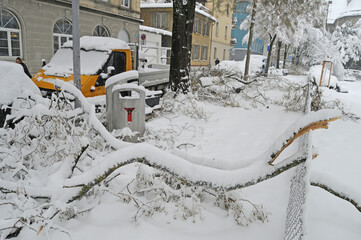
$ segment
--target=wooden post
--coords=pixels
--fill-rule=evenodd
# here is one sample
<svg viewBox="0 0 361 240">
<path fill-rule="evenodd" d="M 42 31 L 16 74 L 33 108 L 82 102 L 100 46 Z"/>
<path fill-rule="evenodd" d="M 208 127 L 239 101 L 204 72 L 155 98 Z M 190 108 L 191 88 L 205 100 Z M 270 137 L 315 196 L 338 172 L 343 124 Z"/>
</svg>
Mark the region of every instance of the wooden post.
<svg viewBox="0 0 361 240">
<path fill-rule="evenodd" d="M 328 85 L 328 89 L 330 86 L 330 82 L 332 70 L 333 64 L 331 61 L 330 71 Z"/>
<path fill-rule="evenodd" d="M 320 80 L 319 86 L 321 86 L 322 82 L 323 75 L 324 73 L 325 61 L 323 61 L 322 70 Z"/>
</svg>

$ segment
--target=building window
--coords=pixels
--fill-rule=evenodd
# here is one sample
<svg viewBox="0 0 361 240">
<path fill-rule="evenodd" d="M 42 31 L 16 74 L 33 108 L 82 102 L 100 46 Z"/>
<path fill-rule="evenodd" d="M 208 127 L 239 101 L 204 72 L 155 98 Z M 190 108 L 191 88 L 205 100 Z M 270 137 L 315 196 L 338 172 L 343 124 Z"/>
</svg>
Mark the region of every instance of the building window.
<svg viewBox="0 0 361 240">
<path fill-rule="evenodd" d="M 214 59 L 218 58 L 217 57 L 217 49 L 218 48 L 214 47 Z"/>
<path fill-rule="evenodd" d="M 209 36 L 210 25 L 209 24 L 207 21 L 204 21 L 203 28 L 203 35 L 205 36 Z"/>
<path fill-rule="evenodd" d="M 219 34 L 219 22 L 216 22 L 216 35 L 218 38 Z"/>
<path fill-rule="evenodd" d="M 226 12 L 227 16 L 229 16 L 230 12 L 230 5 L 228 2 Z"/>
<path fill-rule="evenodd" d="M 199 18 L 195 18 L 194 23 L 194 33 L 199 34 L 201 33 L 201 20 Z"/>
<path fill-rule="evenodd" d="M 59 20 L 55 23 L 53 31 L 54 49 L 54 53 L 66 42 L 70 40 L 72 40 L 72 23 L 68 20 L 64 18 Z"/>
<path fill-rule="evenodd" d="M 223 52 L 223 60 L 226 60 L 226 49 L 224 49 Z"/>
<path fill-rule="evenodd" d="M 154 12 L 153 19 L 153 27 L 159 28 L 162 29 L 166 29 L 168 25 L 167 24 L 167 13 L 165 12 L 156 12 L 155 14 Z"/>
<path fill-rule="evenodd" d="M 202 46 L 202 61 L 206 61 L 208 57 L 208 46 Z"/>
<path fill-rule="evenodd" d="M 103 26 L 99 25 L 94 29 L 93 34 L 93 36 L 105 37 L 109 37 L 110 36 L 109 31 Z"/>
<path fill-rule="evenodd" d="M 229 25 L 225 26 L 225 41 L 227 39 L 228 31 L 228 26 Z"/>
<path fill-rule="evenodd" d="M 20 25 L 14 15 L 9 12 L 9 11 L 2 9 L 0 9 L 0 57 L 4 56 L 15 57 L 21 56 L 22 49 L 21 48 L 21 34 Z"/>
<path fill-rule="evenodd" d="M 129 4 L 130 0 L 121 0 L 121 6 L 129 8 Z"/>
<path fill-rule="evenodd" d="M 193 46 L 193 57 L 192 55 L 193 60 L 199 60 L 200 50 L 200 46 L 195 44 Z"/>
</svg>

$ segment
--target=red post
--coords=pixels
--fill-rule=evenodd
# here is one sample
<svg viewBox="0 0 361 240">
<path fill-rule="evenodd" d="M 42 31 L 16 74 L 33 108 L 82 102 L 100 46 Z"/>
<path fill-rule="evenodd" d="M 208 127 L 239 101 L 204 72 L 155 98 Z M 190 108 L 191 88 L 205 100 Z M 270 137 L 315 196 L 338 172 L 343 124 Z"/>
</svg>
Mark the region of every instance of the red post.
<svg viewBox="0 0 361 240">
<path fill-rule="evenodd" d="M 127 111 L 128 115 L 128 122 L 132 122 L 132 112 L 133 112 L 135 108 L 123 108 Z"/>
</svg>

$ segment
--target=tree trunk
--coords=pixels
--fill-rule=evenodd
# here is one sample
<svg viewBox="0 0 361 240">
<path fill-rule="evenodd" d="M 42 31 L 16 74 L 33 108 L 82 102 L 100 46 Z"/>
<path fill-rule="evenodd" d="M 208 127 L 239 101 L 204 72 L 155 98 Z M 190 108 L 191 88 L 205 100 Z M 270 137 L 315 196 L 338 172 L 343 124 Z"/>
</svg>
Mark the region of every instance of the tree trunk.
<svg viewBox="0 0 361 240">
<path fill-rule="evenodd" d="M 287 59 L 288 51 L 290 47 L 289 43 L 288 45 L 285 45 L 283 62 L 283 67 L 281 68 L 285 69 L 286 67 L 286 63 Z"/>
<path fill-rule="evenodd" d="M 170 66 L 170 73 L 169 77 L 171 90 L 177 93 L 181 92 L 186 94 L 189 90 L 190 83 L 189 79 L 190 63 L 192 44 L 192 36 L 194 19 L 196 0 L 173 0 L 173 18 L 172 41 L 171 61 Z"/>
<path fill-rule="evenodd" d="M 268 72 L 270 64 L 271 57 L 273 45 L 275 41 L 277 35 L 276 33 L 273 37 L 270 33 L 269 35 L 270 39 L 269 52 L 268 50 L 267 60 L 266 64 L 265 73 L 264 73 L 266 77 L 268 74 Z"/>
<path fill-rule="evenodd" d="M 244 79 L 247 80 L 248 80 L 249 70 L 250 62 L 250 58 L 251 48 L 253 40 L 254 22 L 255 21 L 254 19 L 256 14 L 257 0 L 253 0 L 253 4 L 251 16 L 251 21 L 249 31 L 248 47 L 247 48 L 246 62 L 244 75 Z"/>
<path fill-rule="evenodd" d="M 280 41 L 278 41 L 277 48 L 277 61 L 276 68 L 279 69 L 280 67 L 280 63 L 279 65 L 280 61 L 280 57 L 281 51 L 282 42 Z"/>
</svg>

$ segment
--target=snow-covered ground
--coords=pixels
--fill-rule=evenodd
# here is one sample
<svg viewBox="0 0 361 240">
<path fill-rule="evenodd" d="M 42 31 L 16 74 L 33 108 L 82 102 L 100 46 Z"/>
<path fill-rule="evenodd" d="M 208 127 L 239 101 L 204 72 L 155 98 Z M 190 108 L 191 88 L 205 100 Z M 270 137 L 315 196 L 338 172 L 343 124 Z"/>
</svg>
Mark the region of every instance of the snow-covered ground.
<svg viewBox="0 0 361 240">
<path fill-rule="evenodd" d="M 194 224 L 191 219 L 185 220 L 179 219 L 175 220 L 172 215 L 156 214 L 148 218 L 141 218 L 136 222 L 132 221 L 136 210 L 132 203 L 126 204 L 109 195 L 104 194 L 100 203 L 94 209 L 64 223 L 63 227 L 68 230 L 73 239 L 116 239 L 120 237 L 128 239 L 180 239 L 214 240 L 223 239 L 243 239 L 254 240 L 259 239 L 276 240 L 283 239 L 285 228 L 286 214 L 289 192 L 290 180 L 294 171 L 292 170 L 279 176 L 251 187 L 245 188 L 240 191 L 244 199 L 248 199 L 254 203 L 263 205 L 266 211 L 270 213 L 267 223 L 255 222 L 246 227 L 239 226 L 224 212 L 211 205 L 205 207 L 204 220 L 196 219 Z M 220 162 L 224 160 L 236 162 L 256 156 L 265 151 L 281 133 L 303 115 L 301 113 L 289 112 L 284 111 L 281 107 L 272 105 L 249 110 L 238 108 L 217 106 L 206 102 L 202 107 L 208 117 L 199 120 L 182 114 L 170 114 L 154 118 L 147 123 L 147 128 L 159 133 L 174 132 L 177 137 L 171 141 L 175 146 L 179 146 L 180 150 L 210 158 Z M 311 175 L 321 172 L 329 175 L 342 186 L 342 184 L 353 190 L 355 194 L 360 194 L 359 187 L 361 180 L 360 172 L 361 168 L 361 126 L 360 121 L 344 120 L 339 120 L 330 124 L 328 130 L 318 130 L 313 133 L 313 142 L 320 154 L 318 158 L 312 161 L 311 166 L 312 170 Z M 351 204 L 339 199 L 319 188 L 311 187 L 307 205 L 307 239 L 315 240 L 324 239 L 361 239 L 361 214 Z M 346 110 L 361 116 L 361 81 L 344 83 L 350 91 L 349 93 L 338 93 L 333 90 L 325 89 L 324 94 L 328 100 L 339 98 L 345 104 Z M 45 239 L 45 235 L 41 233 L 37 236 L 32 232 L 23 231 L 18 239 Z M 67 239 L 66 235 L 59 231 L 54 231 L 49 239 Z M 137 165 L 127 166 L 125 172 L 136 172 Z M 296 81 L 305 79 L 305 77 L 288 76 L 289 79 Z M 123 189 L 128 179 L 126 175 L 121 179 L 126 181 L 118 186 Z"/>
<path fill-rule="evenodd" d="M 283 239 L 285 230 L 286 212 L 293 169 L 266 181 L 237 191 L 242 198 L 263 206 L 264 210 L 269 213 L 266 222 L 257 221 L 247 226 L 238 226 L 232 216 L 228 216 L 226 211 L 216 207 L 211 202 L 203 204 L 202 214 L 184 220 L 176 214 L 174 205 L 165 205 L 166 211 L 147 217 L 141 217 L 134 221 L 134 217 L 138 209 L 132 201 L 126 203 L 119 197 L 115 197 L 107 191 L 96 202 L 91 196 L 87 199 L 83 199 L 79 206 L 92 205 L 92 209 L 80 214 L 73 219 L 56 221 L 55 231 L 39 231 L 38 236 L 34 229 L 24 228 L 17 239 L 27 240 L 32 239 L 48 239 L 57 240 L 70 239 L 63 229 L 69 233 L 72 239 L 115 239 L 119 238 L 132 239 L 182 239 L 198 240 L 239 239 L 256 240 L 260 239 L 275 240 Z M 257 108 L 248 107 L 252 104 L 240 104 L 241 107 L 229 107 L 209 101 L 200 102 L 184 101 L 179 108 L 174 111 L 161 112 L 146 123 L 147 132 L 145 141 L 178 156 L 196 156 L 213 165 L 226 169 L 261 155 L 272 145 L 281 134 L 304 115 L 300 112 L 285 111 L 283 107 L 271 103 L 259 104 Z M 359 188 L 361 181 L 361 125 L 360 121 L 347 118 L 329 123 L 329 130 L 317 130 L 312 133 L 313 144 L 318 150 L 319 156 L 311 162 L 311 178 L 327 175 L 332 181 L 332 185 L 341 190 L 345 189 L 357 198 L 361 199 Z M 355 207 L 319 188 L 310 187 L 307 203 L 306 221 L 307 239 L 315 240 L 324 239 L 361 239 L 361 214 Z M 327 101 L 338 99 L 344 104 L 344 110 L 361 117 L 361 81 L 343 82 L 349 93 L 341 93 L 325 88 L 323 94 Z M 63 163 L 55 164 L 44 172 L 31 175 L 39 186 L 58 187 L 63 185 L 65 171 L 55 170 L 60 164 L 64 170 L 69 163 L 69 159 L 64 159 Z M 132 164 L 121 169 L 118 177 L 112 181 L 114 190 L 119 191 L 126 189 L 138 170 L 140 164 Z M 287 76 L 284 80 L 289 86 L 299 82 L 301 86 L 306 82 L 307 76 Z M 268 86 L 267 90 L 259 92 L 263 98 L 277 99 L 277 89 Z M 171 162 L 176 158 L 156 151 L 149 151 L 149 157 L 154 159 L 169 156 Z M 297 149 L 297 140 L 279 158 L 285 158 Z M 114 154 L 108 159 L 96 158 L 95 163 L 112 160 L 116 161 L 122 157 Z M 114 140 L 112 147 L 126 149 L 129 145 Z M 0 216 L 12 216 L 13 212 L 1 207 Z M 93 126 L 101 133 L 101 123 L 92 121 Z M 197 167 L 193 165 L 193 174 L 203 176 L 204 172 L 197 171 Z M 102 137 L 109 140 L 112 136 L 108 133 Z M 92 163 L 88 162 L 82 168 L 88 168 Z M 221 177 L 216 175 L 217 181 L 222 182 Z M 225 62 L 225 67 L 234 64 Z M 139 154 L 131 151 L 131 156 Z M 32 214 L 31 210 L 22 214 Z M 65 185 L 71 181 L 65 179 Z M 169 109 L 176 106 L 168 105 Z M 248 93 L 251 100 L 252 95 Z"/>
<path fill-rule="evenodd" d="M 315 131 L 313 135 L 313 140 L 314 144 L 319 150 L 319 157 L 312 162 L 312 170 L 311 174 L 317 175 L 318 171 L 335 179 L 342 189 L 342 186 L 352 189 L 357 196 L 361 199 L 361 193 L 360 189 L 361 179 L 361 125 L 360 121 L 340 120 L 330 124 L 329 129 L 325 131 Z M 350 204 L 337 198 L 321 189 L 312 187 L 309 198 L 307 225 L 309 234 L 308 239 L 361 239 L 361 214 Z M 344 103 L 347 110 L 361 116 L 361 80 L 354 82 L 343 82 L 343 85 L 349 89 L 349 93 L 345 94 L 325 89 L 324 96 L 328 99 L 340 98 Z"/>
</svg>

